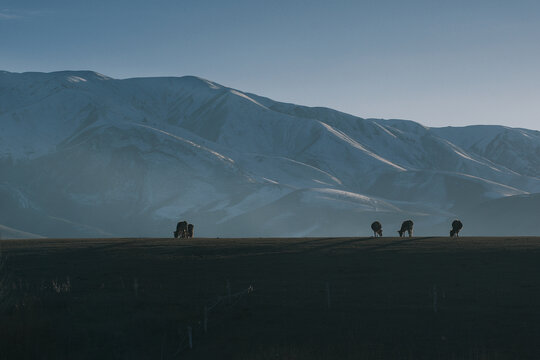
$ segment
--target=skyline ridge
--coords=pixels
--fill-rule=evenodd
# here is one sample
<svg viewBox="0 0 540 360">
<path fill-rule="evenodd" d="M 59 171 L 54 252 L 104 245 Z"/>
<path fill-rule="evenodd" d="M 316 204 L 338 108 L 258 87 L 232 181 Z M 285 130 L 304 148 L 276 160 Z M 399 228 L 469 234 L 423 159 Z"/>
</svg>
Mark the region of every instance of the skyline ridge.
<svg viewBox="0 0 540 360">
<path fill-rule="evenodd" d="M 95 70 L 85 69 L 74 70 L 70 69 L 66 70 L 59 70 L 47 72 L 37 71 L 31 71 L 17 72 L 0 69 L 0 73 L 9 74 L 17 74 L 21 75 L 26 74 L 60 74 L 71 73 L 79 75 L 84 74 L 92 74 L 104 80 L 114 80 L 119 81 L 137 79 L 174 79 L 191 78 L 200 80 L 204 82 L 208 82 L 227 89 L 238 91 L 244 94 L 267 99 L 281 103 L 317 109 L 318 108 L 327 109 L 355 117 L 360 119 L 373 120 L 389 120 L 410 121 L 419 124 L 428 128 L 437 128 L 452 127 L 459 128 L 479 126 L 495 126 L 506 127 L 512 129 L 520 129 L 536 131 L 540 131 L 540 124 L 535 128 L 520 127 L 502 124 L 488 124 L 476 123 L 461 125 L 442 124 L 435 126 L 431 126 L 423 123 L 415 119 L 402 117 L 387 118 L 383 117 L 369 117 L 352 114 L 341 110 L 326 106 L 320 105 L 314 105 L 314 106 L 284 101 L 276 100 L 268 96 L 254 93 L 229 86 L 201 76 L 191 74 L 178 76 L 174 75 L 154 76 L 141 76 L 122 78 L 116 78 Z"/>
<path fill-rule="evenodd" d="M 471 209 L 490 199 L 496 199 L 493 208 L 507 204 L 497 199 L 524 193 L 523 206 L 534 208 L 540 188 L 540 137 L 539 131 L 496 126 L 478 127 L 427 127 L 411 120 L 387 120 L 362 118 L 323 107 L 316 108 L 281 102 L 219 85 L 199 78 L 140 78 L 117 80 L 86 72 L 64 72 L 60 73 L 0 74 L 0 106 L 3 110 L 0 116 L 0 212 L 9 227 L 43 235 L 106 234 L 163 234 L 169 224 L 180 216 L 199 224 L 200 234 L 237 236 L 249 234 L 284 235 L 357 234 L 358 221 L 367 221 L 374 216 L 385 222 L 413 217 L 423 233 L 435 232 L 453 216 L 470 223 L 489 224 L 491 232 L 502 231 L 494 219 L 478 219 Z M 522 233 L 536 231 L 533 224 L 523 224 Z M 474 230 L 467 225 L 471 235 L 484 233 L 482 228 Z M 28 218 L 37 220 L 28 225 Z"/>
</svg>

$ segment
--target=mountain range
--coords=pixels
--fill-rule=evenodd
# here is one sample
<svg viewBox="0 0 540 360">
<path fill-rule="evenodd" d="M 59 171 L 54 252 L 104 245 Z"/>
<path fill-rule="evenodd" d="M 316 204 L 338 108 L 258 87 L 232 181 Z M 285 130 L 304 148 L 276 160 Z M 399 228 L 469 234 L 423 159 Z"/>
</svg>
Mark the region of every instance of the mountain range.
<svg viewBox="0 0 540 360">
<path fill-rule="evenodd" d="M 409 120 L 365 119 L 323 107 L 309 107 L 275 101 L 192 76 L 176 77 L 114 79 L 92 71 L 65 71 L 49 73 L 13 73 L 0 71 L 0 233 L 5 237 L 64 237 L 171 236 L 177 221 L 185 219 L 195 224 L 195 236 L 223 237 L 304 236 L 366 236 L 372 234 L 368 224 L 375 220 L 382 221 L 384 234 L 393 237 L 404 219 L 414 219 L 416 235 L 447 235 L 453 218 L 461 218 L 464 224 L 463 235 L 532 235 L 540 233 L 540 135 L 538 131 L 500 126 L 478 126 L 431 128 Z"/>
</svg>

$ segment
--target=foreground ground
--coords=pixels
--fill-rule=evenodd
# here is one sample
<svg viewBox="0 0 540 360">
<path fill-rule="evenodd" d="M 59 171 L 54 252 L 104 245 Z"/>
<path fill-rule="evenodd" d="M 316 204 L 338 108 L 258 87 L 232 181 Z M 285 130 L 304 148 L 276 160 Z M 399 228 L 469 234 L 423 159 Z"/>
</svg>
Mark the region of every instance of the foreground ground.
<svg viewBox="0 0 540 360">
<path fill-rule="evenodd" d="M 540 238 L 414 238 L 194 239 L 190 240 L 154 239 L 93 239 L 1 241 L 0 296 L 0 359 L 384 359 L 540 359 Z M 188 345 L 190 328 L 192 348 Z"/>
</svg>

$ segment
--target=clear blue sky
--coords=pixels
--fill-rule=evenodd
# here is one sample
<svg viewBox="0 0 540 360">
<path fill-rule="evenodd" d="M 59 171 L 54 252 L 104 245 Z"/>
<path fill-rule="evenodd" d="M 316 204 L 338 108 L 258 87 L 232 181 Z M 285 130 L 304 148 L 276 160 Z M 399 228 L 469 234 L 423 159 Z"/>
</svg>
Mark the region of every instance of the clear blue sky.
<svg viewBox="0 0 540 360">
<path fill-rule="evenodd" d="M 540 1 L 477 0 L 461 1 L 425 0 L 332 1 L 186 0 L 170 1 L 104 0 L 50 0 L 46 1 L 2 0 L 0 4 L 0 69 L 14 72 L 72 70 L 93 70 L 115 78 L 196 75 L 236 88 L 282 101 L 314 106 L 326 106 L 363 117 L 402 118 L 415 120 L 429 126 L 480 124 L 495 124 L 540 129 Z"/>
</svg>

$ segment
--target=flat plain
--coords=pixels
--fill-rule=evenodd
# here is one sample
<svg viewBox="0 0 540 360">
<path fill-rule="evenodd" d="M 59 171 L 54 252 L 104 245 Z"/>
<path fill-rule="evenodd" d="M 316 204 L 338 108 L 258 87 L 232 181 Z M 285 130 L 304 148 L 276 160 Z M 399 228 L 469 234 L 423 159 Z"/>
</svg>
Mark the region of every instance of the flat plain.
<svg viewBox="0 0 540 360">
<path fill-rule="evenodd" d="M 0 359 L 383 359 L 540 359 L 540 237 L 473 237 L 351 238 L 150 239 L 52 239 L 0 241 L 2 264 L 0 268 Z"/>
</svg>

